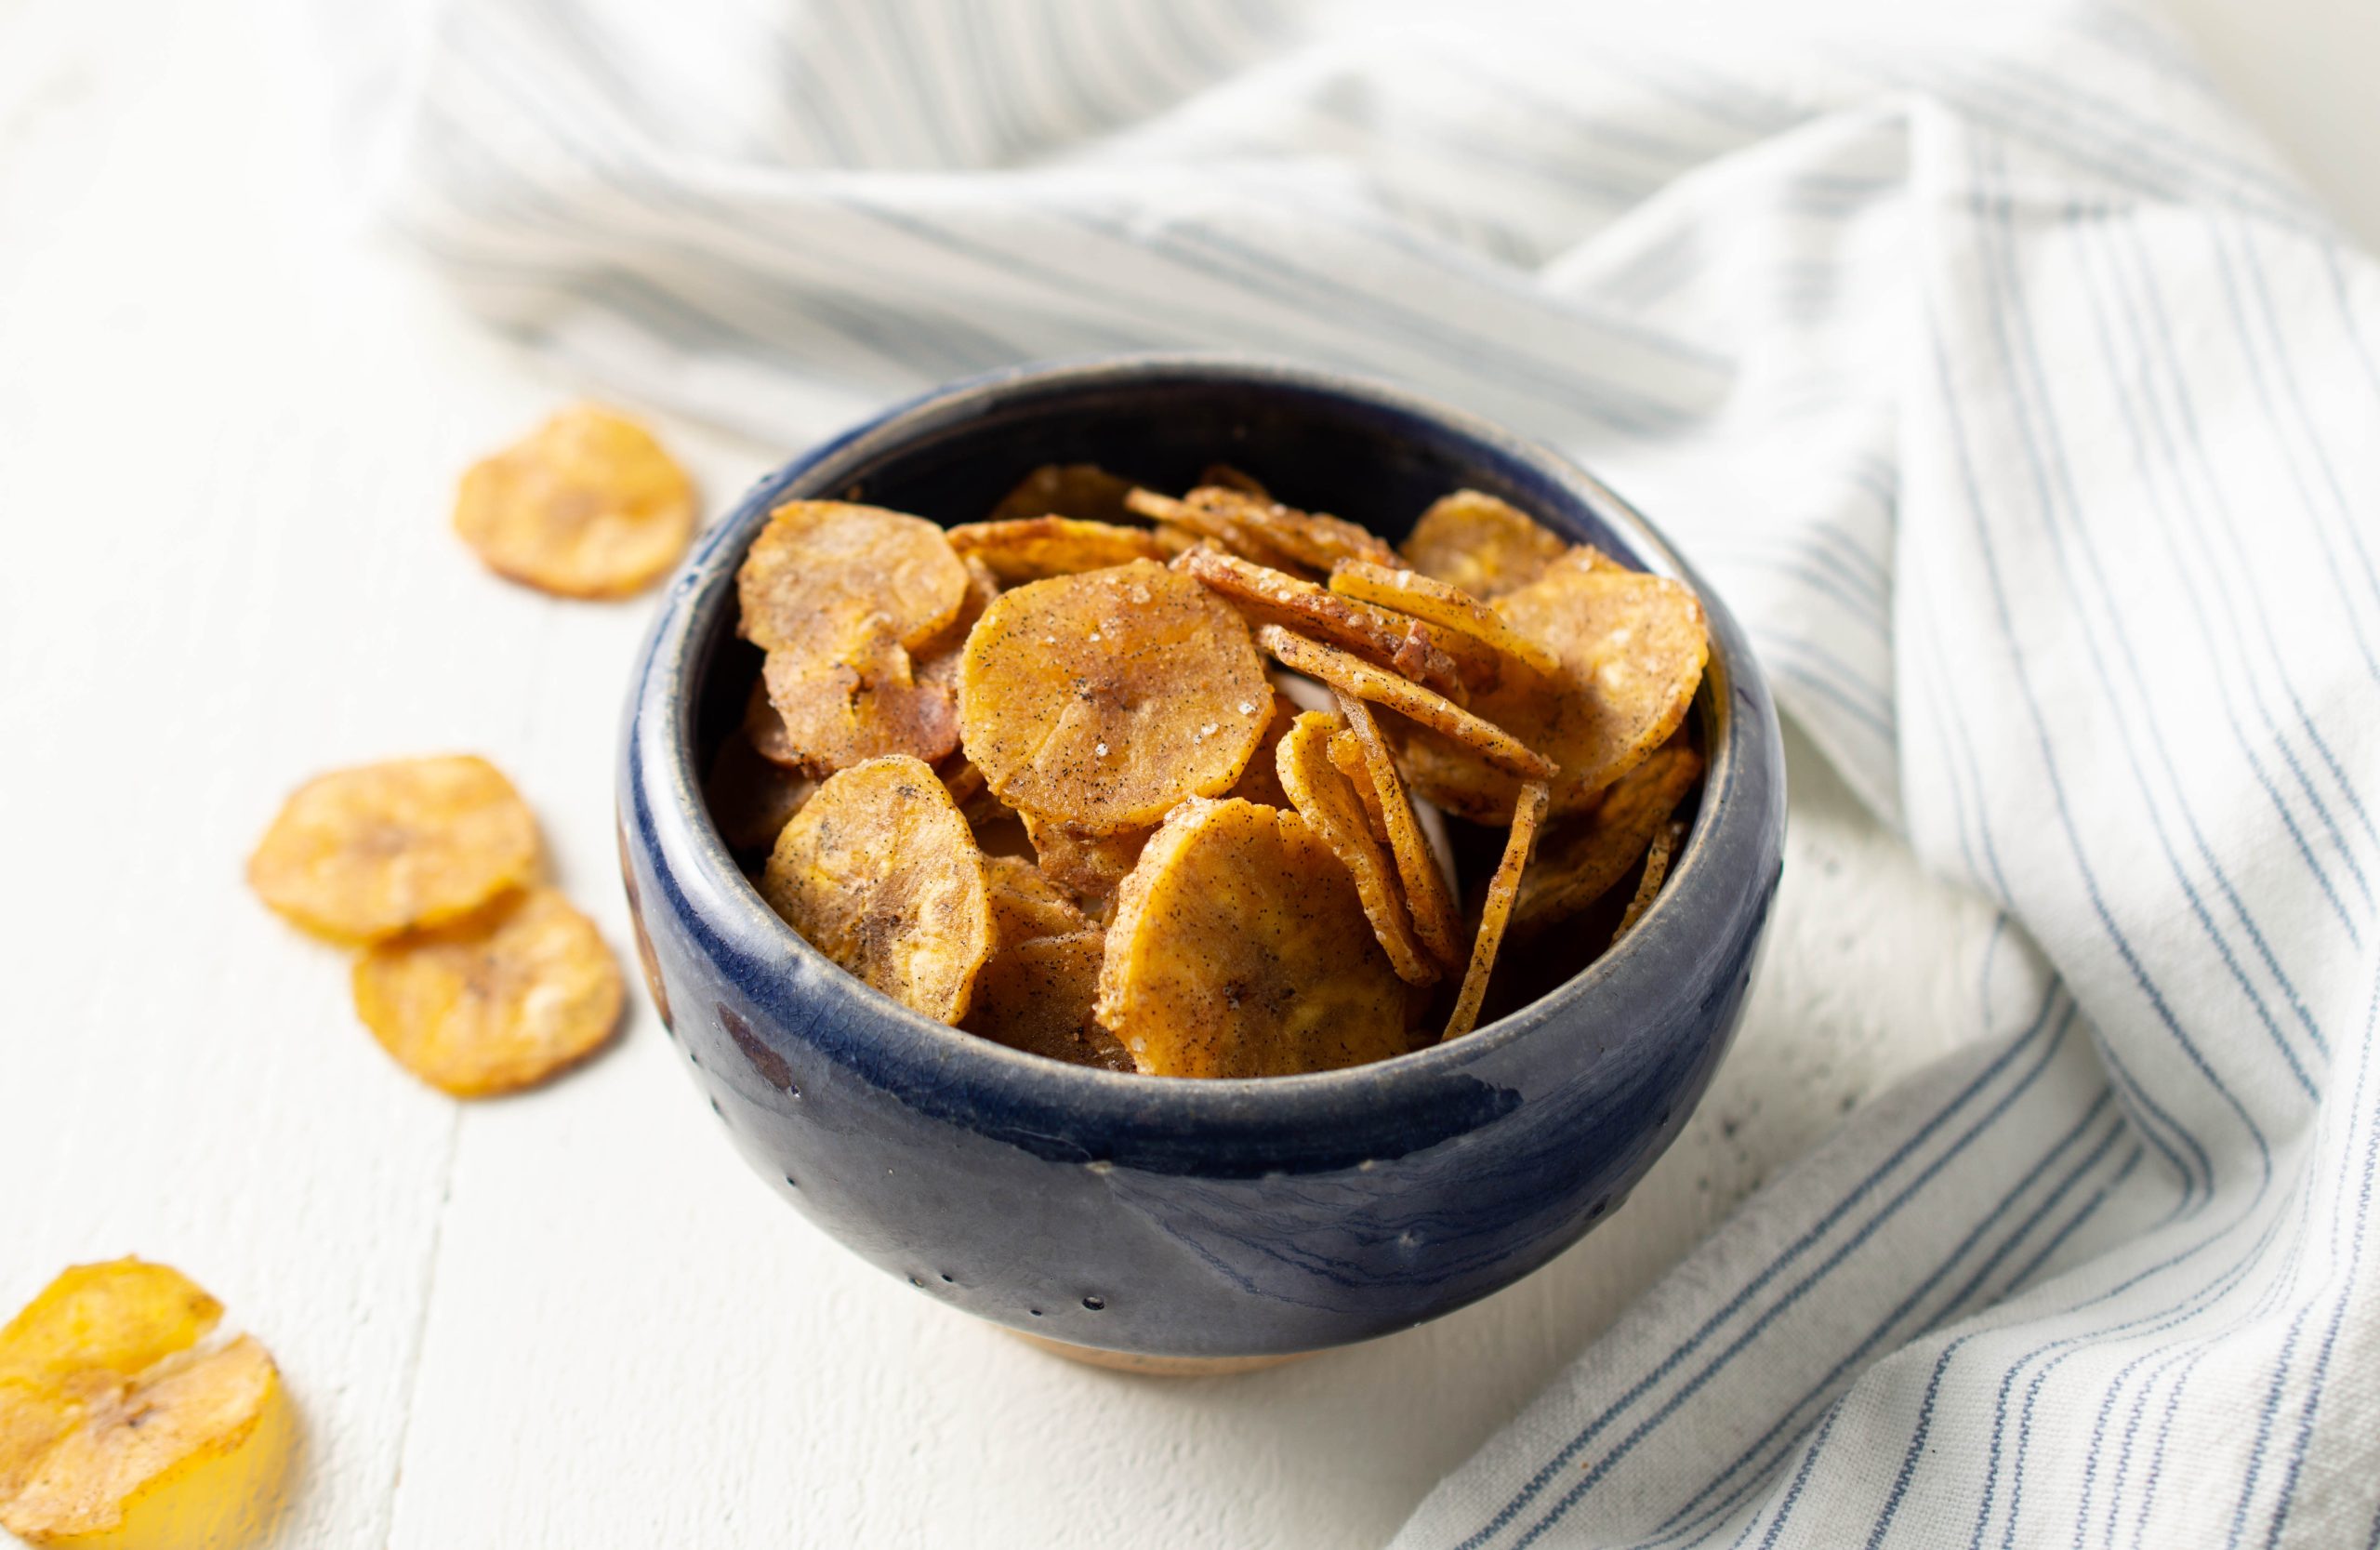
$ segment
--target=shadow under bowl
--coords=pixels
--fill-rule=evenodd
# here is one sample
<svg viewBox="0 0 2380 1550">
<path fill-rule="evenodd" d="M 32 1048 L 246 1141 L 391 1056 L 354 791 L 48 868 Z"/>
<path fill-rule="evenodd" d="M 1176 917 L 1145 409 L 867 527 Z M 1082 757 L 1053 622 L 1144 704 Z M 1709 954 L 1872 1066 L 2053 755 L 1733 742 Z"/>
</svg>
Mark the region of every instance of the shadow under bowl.
<svg viewBox="0 0 2380 1550">
<path fill-rule="evenodd" d="M 1380 1336 L 1445 1314 L 1516 1280 L 1567 1248 L 1612 1210 L 1685 1124 L 1739 1023 L 1781 868 L 1785 772 L 1773 703 L 1743 634 L 1722 603 L 1643 519 L 1587 473 L 1548 450 L 1400 391 L 1296 364 L 1191 354 L 1025 367 L 937 390 L 814 448 L 760 482 L 706 537 L 671 584 L 631 681 L 618 779 L 622 863 L 648 987 L 694 1077 L 747 1161 L 816 1225 L 930 1297 L 1048 1343 L 1125 1356 L 1143 1371 L 1282 1357 Z M 1437 495 L 1468 486 L 1507 498 L 1560 533 L 1696 587 L 1708 610 L 1712 653 L 1696 711 L 1708 766 L 1696 823 L 1659 899 L 1621 943 L 1554 989 L 1464 1039 L 1355 1069 L 1251 1081 L 1166 1080 L 1078 1068 L 1012 1051 L 919 1016 L 839 970 L 778 920 L 739 871 L 701 801 L 701 771 L 741 711 L 759 655 L 735 638 L 735 569 L 773 507 L 791 498 L 857 498 L 952 523 L 979 519 L 1026 470 L 1045 462 L 1096 462 L 1161 489 L 1181 489 L 1216 460 L 1246 467 L 1289 504 L 1319 506 L 1395 538 Z"/>
</svg>

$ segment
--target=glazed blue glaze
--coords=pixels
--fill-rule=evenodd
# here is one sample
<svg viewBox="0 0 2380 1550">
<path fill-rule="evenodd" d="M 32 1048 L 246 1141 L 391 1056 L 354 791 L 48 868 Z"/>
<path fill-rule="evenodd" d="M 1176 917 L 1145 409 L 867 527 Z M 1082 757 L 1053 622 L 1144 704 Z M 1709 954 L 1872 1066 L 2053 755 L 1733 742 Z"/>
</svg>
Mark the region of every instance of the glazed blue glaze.
<svg viewBox="0 0 2380 1550">
<path fill-rule="evenodd" d="M 747 1159 L 809 1218 L 872 1262 L 957 1307 L 1050 1340 L 1166 1358 L 1240 1358 L 1301 1352 L 1384 1334 L 1441 1315 L 1513 1282 L 1574 1242 L 1621 1199 L 1686 1120 L 1738 1026 L 1781 868 L 1785 775 L 1773 702 L 1740 629 L 1712 591 L 1614 494 L 1555 454 L 1395 390 L 1289 364 L 1198 356 L 1117 358 L 1016 370 L 956 385 L 888 411 L 765 478 L 707 537 L 672 583 L 631 684 L 619 775 L 622 862 L 648 983 L 691 1070 Z M 738 870 L 699 802 L 699 771 L 740 709 L 759 658 L 734 637 L 734 569 L 772 508 L 791 497 L 864 498 L 949 523 L 977 519 L 1018 477 L 1043 461 L 1096 461 L 1160 487 L 1179 488 L 1213 459 L 1243 465 L 1292 504 L 1315 504 L 1397 536 L 1436 495 L 1464 485 L 1501 495 L 1560 531 L 1696 587 L 1708 609 L 1713 655 L 1698 711 L 1710 764 L 1698 820 L 1660 896 L 1620 946 L 1545 997 L 1456 1042 L 1348 1071 L 1249 1081 L 1162 1080 L 1077 1068 L 1009 1050 L 920 1017 L 838 970 L 778 921 Z"/>
</svg>

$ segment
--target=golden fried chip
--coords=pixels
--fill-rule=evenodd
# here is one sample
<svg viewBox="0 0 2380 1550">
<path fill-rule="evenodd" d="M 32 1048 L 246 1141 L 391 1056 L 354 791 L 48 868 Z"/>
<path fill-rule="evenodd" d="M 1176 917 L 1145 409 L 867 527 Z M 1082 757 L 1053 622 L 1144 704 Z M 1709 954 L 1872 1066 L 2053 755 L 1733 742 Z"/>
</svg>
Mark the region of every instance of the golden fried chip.
<svg viewBox="0 0 2380 1550">
<path fill-rule="evenodd" d="M 452 523 L 456 533 L 497 574 L 558 595 L 577 598 L 621 598 L 642 589 L 673 568 L 695 528 L 697 497 L 689 476 L 641 425 L 615 412 L 589 404 L 565 409 L 516 445 L 472 465 L 461 482 Z"/>
<path fill-rule="evenodd" d="M 1225 795 L 1269 806 L 1287 807 L 1292 805 L 1280 782 L 1276 764 L 1278 745 L 1293 724 L 1299 710 L 1284 696 L 1276 696 L 1273 716 L 1239 779 L 1229 789 Z"/>
<path fill-rule="evenodd" d="M 1173 568 L 1194 577 L 1242 608 L 1266 620 L 1286 623 L 1316 638 L 1355 653 L 1460 701 L 1468 695 L 1455 661 L 1441 648 L 1428 625 L 1214 548 L 1201 547 L 1185 552 L 1173 562 Z"/>
<path fill-rule="evenodd" d="M 874 616 L 905 650 L 928 644 L 958 616 L 969 591 L 970 576 L 940 527 L 926 520 L 873 507 L 829 501 L 796 501 L 775 509 L 738 570 L 741 635 L 768 651 L 808 651 L 839 645 L 870 632 L 863 623 Z"/>
<path fill-rule="evenodd" d="M 286 1451 L 287 1433 L 277 1375 L 262 1346 L 249 1336 L 205 1350 L 196 1345 L 220 1320 L 220 1304 L 169 1267 L 128 1259 L 68 1268 L 0 1331 L 0 1526 L 35 1543 L 99 1543 L 83 1536 L 109 1533 L 108 1543 L 183 1544 L 245 1543 L 271 1506 L 269 1489 Z"/>
<path fill-rule="evenodd" d="M 1197 799 L 1184 802 L 1169 816 L 1119 891 L 1099 981 L 1098 1020 L 1119 1039 L 1144 1074 L 1188 1077 L 1255 1077 L 1331 1069 L 1384 1058 L 1406 1051 L 1406 987 L 1377 943 L 1353 883 L 1328 846 L 1298 815 L 1243 801 Z"/>
<path fill-rule="evenodd" d="M 1263 483 L 1248 472 L 1229 464 L 1217 462 L 1208 465 L 1195 482 L 1197 486 L 1217 486 L 1238 491 L 1267 501 L 1271 499 L 1270 492 Z"/>
<path fill-rule="evenodd" d="M 1532 778 L 1548 778 L 1557 767 L 1502 729 L 1436 694 L 1354 656 L 1268 623 L 1256 629 L 1257 643 L 1285 667 L 1315 678 L 1345 694 L 1382 704 L 1448 736 L 1499 768 Z"/>
<path fill-rule="evenodd" d="M 1417 942 L 1394 865 L 1372 834 L 1369 815 L 1358 790 L 1332 762 L 1327 749 L 1331 736 L 1344 727 L 1339 715 L 1310 710 L 1300 715 L 1278 747 L 1276 761 L 1279 780 L 1298 813 L 1338 857 L 1356 887 L 1361 905 L 1378 940 L 1400 977 L 1414 985 L 1430 985 L 1440 977 L 1440 967 Z"/>
<path fill-rule="evenodd" d="M 469 918 L 376 944 L 356 960 L 351 985 L 359 1016 L 391 1056 L 419 1079 L 456 1097 L 477 1097 L 509 1093 L 543 1081 L 590 1055 L 610 1039 L 618 1022 L 625 991 L 616 961 L 591 922 L 553 888 L 535 887 L 510 894 Z"/>
<path fill-rule="evenodd" d="M 1303 577 L 1317 573 L 1250 523 L 1230 512 L 1197 506 L 1143 488 L 1135 488 L 1126 497 L 1128 511 L 1152 520 L 1158 541 L 1183 553 L 1202 543 L 1217 544 L 1227 551 L 1259 563 Z"/>
<path fill-rule="evenodd" d="M 1401 547 L 1406 560 L 1421 574 L 1453 585 L 1477 598 L 1491 599 L 1535 580 L 1568 547 L 1564 540 L 1501 499 L 1476 491 L 1460 490 L 1441 498 L 1425 511 Z"/>
<path fill-rule="evenodd" d="M 1018 943 L 1037 937 L 1065 935 L 1096 930 L 1096 923 L 1067 896 L 1066 893 L 1031 860 L 1013 856 L 985 857 L 985 868 L 996 954 Z"/>
<path fill-rule="evenodd" d="M 461 916 L 534 875 L 539 855 L 535 818 L 511 784 L 488 762 L 471 755 L 400 760 L 336 771 L 308 782 L 289 797 L 247 862 L 248 884 L 270 907 L 306 930 L 337 940 L 368 941 Z"/>
<path fill-rule="evenodd" d="M 1386 742 L 1368 704 L 1350 694 L 1336 690 L 1334 699 L 1361 756 L 1396 866 L 1417 936 L 1441 962 L 1452 968 L 1465 961 L 1459 918 L 1433 851 L 1415 814 Z"/>
<path fill-rule="evenodd" d="M 778 914 L 819 951 L 861 980 L 925 1015 L 956 1024 L 966 1013 L 976 975 L 989 954 L 994 937 L 984 859 L 965 819 L 932 770 L 913 757 L 893 755 L 863 762 L 830 777 L 779 837 L 763 874 L 760 892 Z"/>
<path fill-rule="evenodd" d="M 740 727 L 724 739 L 705 784 L 704 794 L 709 815 L 730 849 L 739 851 L 766 850 L 785 825 L 816 789 L 817 782 L 762 757 Z"/>
<path fill-rule="evenodd" d="M 1676 742 L 1659 749 L 1608 789 L 1594 809 L 1555 833 L 1523 884 L 1516 908 L 1516 920 L 1524 928 L 1536 929 L 1557 922 L 1588 907 L 1619 881 L 1646 851 L 1702 773 L 1702 760 L 1691 748 Z"/>
<path fill-rule="evenodd" d="M 1646 854 L 1638 884 L 1614 933 L 1614 941 L 1628 933 L 1650 906 L 1663 885 L 1675 848 L 1683 840 L 1684 826 L 1672 819 L 1656 831 Z"/>
<path fill-rule="evenodd" d="M 1165 560 L 1168 550 L 1149 529 L 1053 516 L 961 524 L 949 530 L 949 541 L 963 558 L 979 559 L 1001 582 L 1012 584 L 1120 565 L 1137 559 Z"/>
<path fill-rule="evenodd" d="M 1472 1031 L 1476 1020 L 1550 796 L 1550 788 L 1546 782 L 1533 781 L 1522 785 L 1503 854 L 1488 887 L 1480 921 L 1458 999 L 1441 1040 L 1450 1040 Z"/>
<path fill-rule="evenodd" d="M 1206 485 L 1192 489 L 1183 502 L 1189 508 L 1236 523 L 1241 530 L 1260 536 L 1262 543 L 1312 571 L 1327 575 L 1337 563 L 1353 560 L 1393 565 L 1398 562 L 1394 549 L 1360 524 L 1322 513 L 1300 510 L 1244 490 L 1220 485 Z"/>
<path fill-rule="evenodd" d="M 1580 810 L 1680 726 L 1700 682 L 1709 649 L 1703 610 L 1690 590 L 1676 581 L 1638 572 L 1606 568 L 1592 550 L 1567 553 L 1537 580 L 1499 599 L 1495 606 L 1512 626 L 1554 652 L 1562 670 L 1552 677 L 1514 670 L 1496 690 L 1476 699 L 1474 710 L 1561 765 L 1551 809 L 1557 815 Z M 1424 730 L 1415 732 L 1403 748 L 1408 774 L 1416 788 L 1444 808 L 1481 822 L 1502 822 L 1518 783 L 1476 755 Z"/>
<path fill-rule="evenodd" d="M 1072 1064 L 1128 1073 L 1136 1067 L 1116 1037 L 1097 1022 L 1093 1011 L 1104 958 L 1104 934 L 1093 929 L 1065 934 L 1035 936 L 1001 949 L 986 963 L 978 979 L 972 1006 L 960 1026 L 970 1032 L 1021 1051 Z"/>
<path fill-rule="evenodd" d="M 1124 878 L 1131 871 L 1156 826 L 1138 826 L 1106 834 L 1093 834 L 1026 813 L 1021 815 L 1042 873 L 1091 908 L 1104 909 Z"/>
<path fill-rule="evenodd" d="M 1327 746 L 1329 760 L 1355 787 L 1365 807 L 1370 832 L 1384 844 L 1390 841 L 1390 829 L 1378 791 L 1371 779 L 1369 766 L 1364 755 L 1362 742 L 1351 729 L 1342 729 L 1332 734 Z"/>
<path fill-rule="evenodd" d="M 995 523 L 1051 516 L 1102 523 L 1118 522 L 1125 514 L 1124 498 L 1132 484 L 1094 464 L 1051 464 L 1034 469 L 991 510 L 987 521 Z"/>
<path fill-rule="evenodd" d="M 754 740 L 764 756 L 821 776 L 875 757 L 901 753 L 932 762 L 957 748 L 960 731 L 953 697 L 945 685 L 919 681 L 909 656 L 877 615 L 865 631 L 830 648 L 821 642 L 803 649 L 768 652 L 762 674 L 769 700 L 780 721 L 783 735 Z M 776 760 L 780 749 L 791 758 Z"/>
<path fill-rule="evenodd" d="M 1153 825 L 1185 797 L 1219 793 L 1237 779 L 1269 720 L 1272 690 L 1240 616 L 1198 583 L 1148 561 L 1114 568 L 1037 582 L 1001 594 L 972 632 L 959 677 L 959 706 L 964 746 L 997 796 L 1019 810 L 1092 834 Z"/>
<path fill-rule="evenodd" d="M 968 589 L 952 621 L 912 653 L 919 682 L 938 682 L 954 693 L 959 657 L 971 629 L 1002 590 L 999 580 L 979 557 L 963 554 L 960 561 L 969 579 Z"/>
<path fill-rule="evenodd" d="M 1515 630 L 1495 610 L 1461 589 L 1410 570 L 1387 567 L 1352 561 L 1334 570 L 1329 587 L 1337 593 L 1428 621 L 1470 637 L 1543 674 L 1559 671 L 1559 661 L 1550 651 Z"/>
</svg>

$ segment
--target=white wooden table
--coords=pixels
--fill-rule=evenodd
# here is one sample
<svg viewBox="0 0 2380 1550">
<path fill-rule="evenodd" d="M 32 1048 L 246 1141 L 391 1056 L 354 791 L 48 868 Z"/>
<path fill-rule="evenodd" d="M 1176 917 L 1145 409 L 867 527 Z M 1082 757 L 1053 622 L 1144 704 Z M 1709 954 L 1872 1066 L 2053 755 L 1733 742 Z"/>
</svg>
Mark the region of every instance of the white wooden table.
<svg viewBox="0 0 2380 1550">
<path fill-rule="evenodd" d="M 0 1034 L 0 1318 L 67 1263 L 136 1252 L 193 1274 L 275 1351 L 304 1418 L 296 1475 L 273 1543 L 319 1550 L 845 1543 L 1364 1545 L 1384 1539 L 1426 1489 L 1743 1195 L 1894 1076 L 1927 1059 L 1983 908 L 1926 881 L 1805 749 L 1794 749 L 1792 831 L 1778 933 L 1739 1046 L 1685 1137 L 1616 1219 L 1550 1269 L 1483 1305 L 1407 1336 L 1251 1377 L 1186 1383 L 1128 1379 L 1064 1364 L 957 1317 L 840 1252 L 747 1176 L 640 1004 L 618 1048 L 583 1073 L 522 1099 L 462 1107 L 411 1082 L 354 1023 L 340 956 L 303 941 L 247 898 L 241 862 L 285 788 L 320 767 L 390 754 L 481 750 L 513 774 L 542 815 L 558 878 L 629 952 L 612 856 L 610 770 L 620 691 L 647 606 L 562 604 L 489 578 L 444 530 L 454 475 L 571 391 L 457 316 L 420 275 L 323 217 L 337 199 L 311 144 L 301 45 L 277 11 L 142 0 L 0 0 L 0 952 L 9 993 Z M 2368 240 L 2380 232 L 2380 136 L 2353 134 L 2380 17 L 2367 0 L 2187 0 L 2193 24 L 2230 44 L 2215 67 L 2267 100 Z M 784 453 L 668 426 L 717 503 Z"/>
</svg>

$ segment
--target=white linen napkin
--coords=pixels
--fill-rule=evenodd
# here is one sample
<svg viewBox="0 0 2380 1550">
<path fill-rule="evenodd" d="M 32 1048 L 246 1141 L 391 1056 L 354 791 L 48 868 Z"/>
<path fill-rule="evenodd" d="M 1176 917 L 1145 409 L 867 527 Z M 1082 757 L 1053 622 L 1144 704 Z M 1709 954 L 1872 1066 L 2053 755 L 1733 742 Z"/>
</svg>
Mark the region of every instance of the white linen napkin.
<svg viewBox="0 0 2380 1550">
<path fill-rule="evenodd" d="M 2380 1533 L 2380 1305 L 2367 1229 L 2380 1128 L 2372 1030 L 2380 981 L 2380 270 L 2348 246 L 2152 24 L 2089 2 L 1964 20 L 1873 13 L 1834 25 L 1692 7 L 1625 19 L 1556 3 L 1290 4 L 1211 0 L 477 0 L 324 14 L 351 67 L 380 207 L 480 311 L 610 387 L 794 445 L 930 382 L 1022 359 L 1121 348 L 1223 346 L 1292 354 L 1400 379 L 1556 443 L 1598 470 L 1682 541 L 1746 620 L 1788 710 L 1929 866 L 1985 892 L 2006 914 L 1975 986 L 1967 1050 L 1871 1107 L 1738 1214 L 1422 1504 L 1397 1543 L 1437 1550 L 1601 1545 L 2370 1545 Z"/>
</svg>

